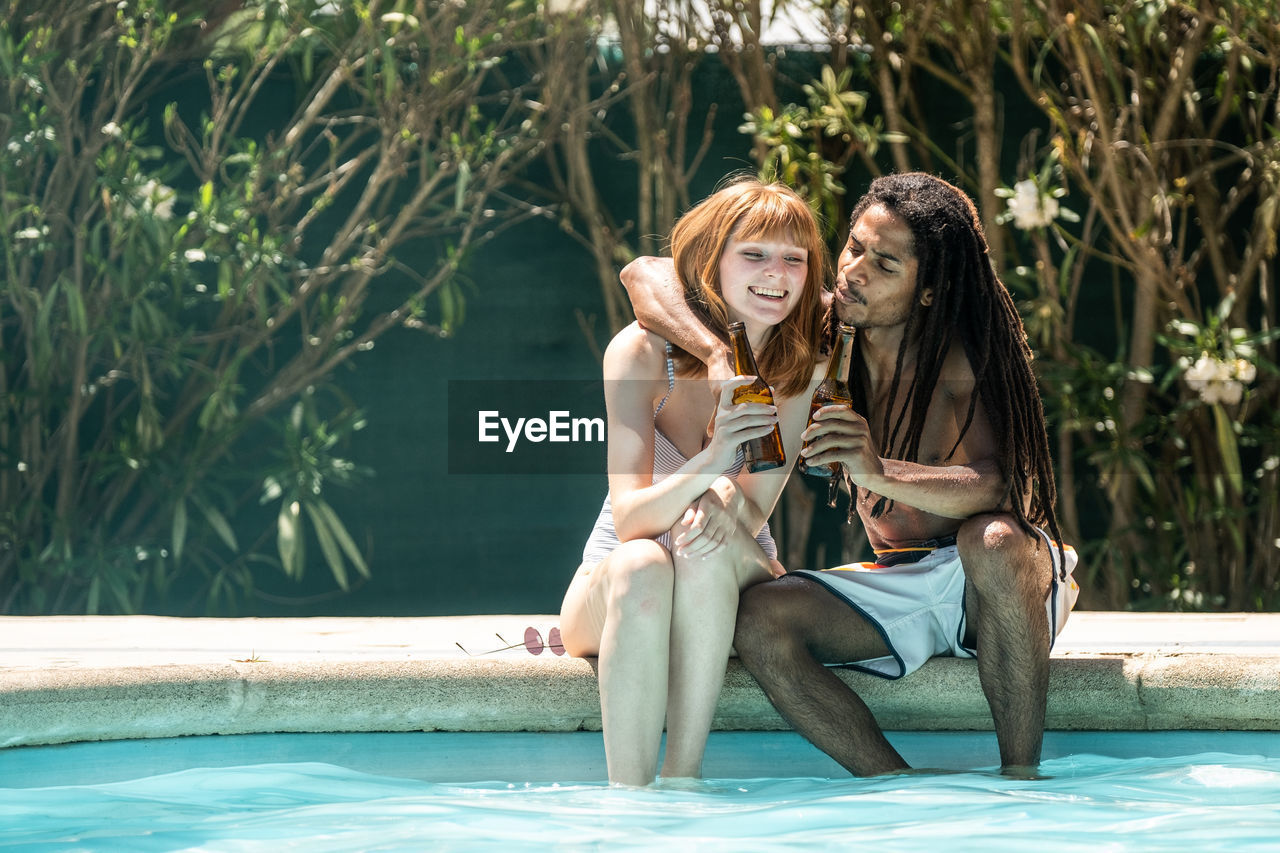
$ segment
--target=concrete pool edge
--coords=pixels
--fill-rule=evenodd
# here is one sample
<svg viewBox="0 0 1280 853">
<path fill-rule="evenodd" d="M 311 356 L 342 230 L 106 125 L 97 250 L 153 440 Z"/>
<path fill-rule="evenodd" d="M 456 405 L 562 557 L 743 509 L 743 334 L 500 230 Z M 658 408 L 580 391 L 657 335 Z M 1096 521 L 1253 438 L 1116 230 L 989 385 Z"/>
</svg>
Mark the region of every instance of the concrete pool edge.
<svg viewBox="0 0 1280 853">
<path fill-rule="evenodd" d="M 532 628 L 545 639 L 555 616 L 499 615 L 466 617 L 198 620 L 151 617 L 0 617 L 0 747 L 80 741 L 262 732 L 533 731 L 594 730 L 601 725 L 594 662 L 495 646 Z M 1074 613 L 1052 657 L 1047 729 L 1055 730 L 1280 730 L 1280 614 L 1095 614 Z M 847 670 L 839 674 L 857 689 L 888 730 L 990 730 L 990 717 L 973 661 L 939 657 L 905 680 L 891 682 Z M 778 730 L 786 727 L 739 662 L 731 660 L 714 725 L 719 730 Z"/>
</svg>

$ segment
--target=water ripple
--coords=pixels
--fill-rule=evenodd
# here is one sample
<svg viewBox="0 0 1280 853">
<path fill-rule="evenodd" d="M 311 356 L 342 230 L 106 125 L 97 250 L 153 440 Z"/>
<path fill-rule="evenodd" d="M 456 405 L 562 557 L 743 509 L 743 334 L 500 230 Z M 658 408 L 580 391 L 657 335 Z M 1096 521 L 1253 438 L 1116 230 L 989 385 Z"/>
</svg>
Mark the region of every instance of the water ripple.
<svg viewBox="0 0 1280 853">
<path fill-rule="evenodd" d="M 594 849 L 786 850 L 817 845 L 889 850 L 1027 850 L 1089 850 L 1280 849 L 1279 759 L 1209 753 L 1189 757 L 1133 759 L 1075 755 L 1044 762 L 1040 780 L 1016 780 L 991 772 L 916 773 L 868 779 L 714 779 L 631 790 L 598 783 L 524 784 L 446 784 L 379 776 L 319 762 L 197 769 L 99 785 L 0 789 L 0 848 L 31 850 L 386 851 L 433 849 L 571 850 Z"/>
</svg>

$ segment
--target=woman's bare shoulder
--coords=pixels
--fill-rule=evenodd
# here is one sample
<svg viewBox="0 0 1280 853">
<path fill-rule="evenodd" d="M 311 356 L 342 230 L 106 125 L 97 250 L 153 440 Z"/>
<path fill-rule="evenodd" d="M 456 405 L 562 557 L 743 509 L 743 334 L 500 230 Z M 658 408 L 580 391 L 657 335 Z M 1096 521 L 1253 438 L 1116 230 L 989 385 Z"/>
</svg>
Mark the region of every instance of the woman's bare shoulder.
<svg viewBox="0 0 1280 853">
<path fill-rule="evenodd" d="M 606 378 L 621 378 L 640 379 L 665 377 L 666 352 L 664 339 L 633 322 L 616 334 L 607 347 L 604 354 L 604 370 Z"/>
</svg>

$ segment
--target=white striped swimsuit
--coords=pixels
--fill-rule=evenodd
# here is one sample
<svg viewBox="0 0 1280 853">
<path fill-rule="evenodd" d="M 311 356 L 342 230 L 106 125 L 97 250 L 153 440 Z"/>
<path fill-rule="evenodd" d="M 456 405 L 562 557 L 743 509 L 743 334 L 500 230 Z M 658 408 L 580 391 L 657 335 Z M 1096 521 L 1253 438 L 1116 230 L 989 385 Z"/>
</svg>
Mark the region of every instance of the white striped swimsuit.
<svg viewBox="0 0 1280 853">
<path fill-rule="evenodd" d="M 668 382 L 668 391 L 655 409 L 653 482 L 658 482 L 681 468 L 688 460 L 657 427 L 656 418 L 672 392 L 675 380 L 674 365 L 671 356 L 671 344 L 666 342 L 666 367 Z M 602 508 L 584 548 L 583 563 L 598 563 L 605 559 L 620 543 L 615 530 L 610 497 L 606 495 Z M 768 558 L 775 560 L 778 552 L 767 521 L 755 538 Z M 745 461 L 743 452 L 740 446 L 736 453 L 734 463 L 723 475 L 736 479 L 744 467 Z M 665 533 L 653 540 L 670 550 L 671 546 L 669 533 Z"/>
</svg>

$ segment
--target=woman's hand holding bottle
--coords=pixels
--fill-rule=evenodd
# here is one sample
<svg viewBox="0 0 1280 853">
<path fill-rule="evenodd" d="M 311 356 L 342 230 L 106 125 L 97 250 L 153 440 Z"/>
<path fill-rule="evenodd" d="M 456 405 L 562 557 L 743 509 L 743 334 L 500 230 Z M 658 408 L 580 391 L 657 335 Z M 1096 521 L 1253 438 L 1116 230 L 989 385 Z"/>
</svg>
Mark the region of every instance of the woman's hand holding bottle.
<svg viewBox="0 0 1280 853">
<path fill-rule="evenodd" d="M 774 429 L 778 422 L 776 405 L 750 401 L 738 403 L 733 402 L 736 390 L 755 381 L 757 377 L 740 375 L 720 383 L 718 402 L 711 437 L 704 450 L 710 454 L 720 471 L 726 471 L 732 466 L 739 446 L 750 440 L 769 435 Z"/>
</svg>

